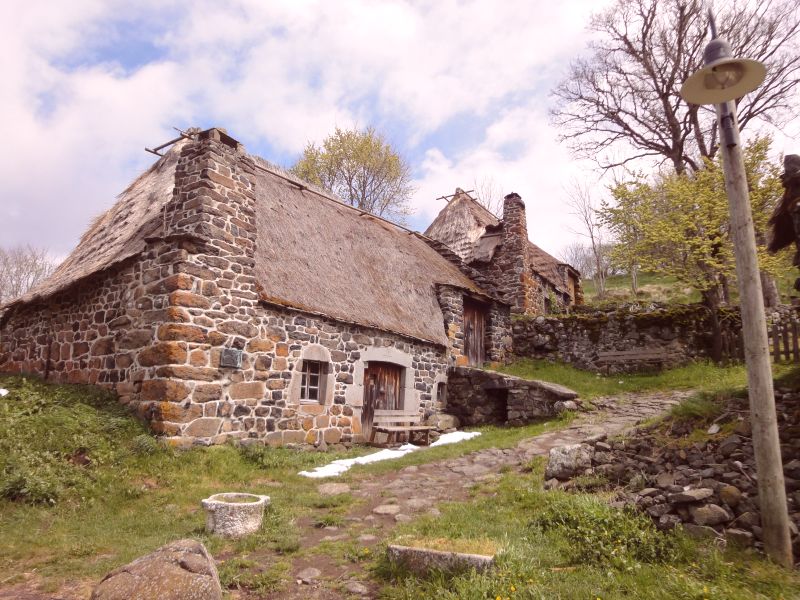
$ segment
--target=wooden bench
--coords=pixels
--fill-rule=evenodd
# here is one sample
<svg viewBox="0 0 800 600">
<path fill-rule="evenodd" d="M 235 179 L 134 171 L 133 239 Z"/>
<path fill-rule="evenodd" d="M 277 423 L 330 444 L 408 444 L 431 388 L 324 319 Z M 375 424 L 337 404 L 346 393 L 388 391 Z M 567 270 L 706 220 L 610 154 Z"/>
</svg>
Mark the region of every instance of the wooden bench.
<svg viewBox="0 0 800 600">
<path fill-rule="evenodd" d="M 617 350 L 597 352 L 597 365 L 606 367 L 606 372 L 608 375 L 611 366 L 623 364 L 632 364 L 638 367 L 646 367 L 651 366 L 659 369 L 663 368 L 664 364 L 676 358 L 676 353 L 671 350 L 663 348 L 637 348 L 628 350 Z"/>
<path fill-rule="evenodd" d="M 374 412 L 372 428 L 370 436 L 370 442 L 374 442 L 375 433 L 379 432 L 388 434 L 388 441 L 396 441 L 399 434 L 403 433 L 408 435 L 408 440 L 410 443 L 412 434 L 419 433 L 425 433 L 425 445 L 429 445 L 430 439 L 430 431 L 436 427 L 431 426 L 421 425 L 422 416 L 418 411 L 376 409 Z"/>
</svg>

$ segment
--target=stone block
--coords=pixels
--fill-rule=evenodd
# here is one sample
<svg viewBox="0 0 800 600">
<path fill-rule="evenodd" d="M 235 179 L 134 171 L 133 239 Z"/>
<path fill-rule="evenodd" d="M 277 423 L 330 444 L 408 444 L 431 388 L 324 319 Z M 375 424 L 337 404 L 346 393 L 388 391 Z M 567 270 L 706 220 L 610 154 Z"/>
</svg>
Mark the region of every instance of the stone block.
<svg viewBox="0 0 800 600">
<path fill-rule="evenodd" d="M 200 438 L 209 438 L 218 434 L 223 420 L 218 417 L 202 417 L 193 421 L 187 425 L 183 432 L 183 436 L 188 436 Z"/>
<path fill-rule="evenodd" d="M 211 304 L 209 299 L 201 295 L 195 294 L 191 292 L 183 290 L 178 290 L 171 293 L 169 297 L 169 303 L 173 306 L 180 306 L 192 308 L 210 308 Z"/>
<path fill-rule="evenodd" d="M 258 333 L 258 329 L 253 325 L 244 321 L 234 320 L 229 320 L 221 323 L 216 327 L 220 332 L 232 335 L 239 335 L 248 338 L 254 338 Z"/>
<path fill-rule="evenodd" d="M 246 347 L 248 352 L 269 352 L 273 350 L 276 344 L 270 339 L 257 338 L 249 341 Z"/>
<path fill-rule="evenodd" d="M 180 364 L 185 362 L 187 357 L 186 344 L 181 342 L 170 341 L 168 342 L 160 342 L 146 348 L 138 353 L 138 363 L 142 366 L 152 366 L 170 364 Z"/>
<path fill-rule="evenodd" d="M 287 430 L 283 432 L 283 443 L 287 444 L 291 443 L 300 444 L 304 443 L 306 436 L 306 432 L 301 430 Z"/>
<path fill-rule="evenodd" d="M 545 473 L 545 479 L 549 479 L 554 478 L 562 480 L 568 479 L 581 472 L 585 469 L 591 467 L 594 450 L 591 446 L 580 444 L 572 444 L 554 448 L 550 450 Z"/>
<path fill-rule="evenodd" d="M 189 389 L 183 382 L 159 379 L 153 380 L 146 380 L 142 382 L 141 391 L 142 400 L 149 401 L 156 401 L 177 402 L 186 398 L 189 393 Z"/>
<path fill-rule="evenodd" d="M 275 352 L 276 356 L 281 357 L 287 357 L 289 354 L 289 348 L 288 344 L 284 343 L 278 343 L 275 348 Z"/>
<path fill-rule="evenodd" d="M 207 334 L 205 330 L 199 327 L 191 325 L 176 323 L 167 323 L 161 325 L 158 329 L 158 338 L 163 341 L 182 341 L 198 343 L 203 343 L 207 342 Z"/>
<path fill-rule="evenodd" d="M 235 383 L 230 386 L 228 392 L 231 399 L 243 399 L 254 398 L 259 399 L 264 397 L 265 391 L 265 387 L 264 382 L 258 381 L 253 382 L 247 382 Z"/>
<path fill-rule="evenodd" d="M 183 423 L 188 422 L 203 416 L 203 409 L 201 405 L 195 404 L 190 404 L 187 406 L 174 402 L 165 401 L 156 403 L 151 406 L 153 418 L 158 421 L 168 421 L 174 423 Z"/>
<path fill-rule="evenodd" d="M 196 540 L 184 539 L 165 545 L 153 552 L 115 570 L 106 575 L 92 592 L 91 600 L 126 600 L 134 598 L 142 600 L 184 600 L 190 598 L 202 598 L 206 600 L 222 600 L 222 592 L 214 560 L 202 544 Z"/>
<path fill-rule="evenodd" d="M 220 374 L 217 369 L 205 367 L 179 366 L 162 366 L 157 368 L 156 373 L 159 377 L 170 377 L 187 380 L 208 381 L 214 381 L 220 378 Z"/>
<path fill-rule="evenodd" d="M 103 356 L 113 354 L 115 349 L 114 339 L 110 337 L 105 338 L 100 338 L 93 343 L 91 349 L 91 354 L 94 356 Z"/>
<path fill-rule="evenodd" d="M 341 429 L 332 427 L 324 429 L 322 433 L 324 441 L 329 444 L 333 444 L 337 443 L 341 440 L 342 434 Z"/>
</svg>

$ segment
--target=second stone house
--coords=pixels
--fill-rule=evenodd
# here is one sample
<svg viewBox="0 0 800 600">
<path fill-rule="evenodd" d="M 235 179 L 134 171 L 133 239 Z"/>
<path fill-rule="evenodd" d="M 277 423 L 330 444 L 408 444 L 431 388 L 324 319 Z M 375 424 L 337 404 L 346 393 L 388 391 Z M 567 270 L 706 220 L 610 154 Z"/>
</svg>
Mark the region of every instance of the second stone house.
<svg viewBox="0 0 800 600">
<path fill-rule="evenodd" d="M 94 222 L 76 248 L 52 276 L 23 297 L 4 307 L 0 316 L 0 372 L 36 373 L 52 381 L 98 384 L 113 388 L 154 430 L 177 445 L 222 443 L 231 438 L 260 438 L 270 444 L 358 442 L 368 436 L 375 408 L 413 410 L 429 416 L 443 407 L 449 367 L 504 360 L 510 351 L 510 306 L 528 306 L 502 285 L 483 285 L 477 272 L 437 242 L 349 206 L 244 150 L 236 140 L 220 129 L 193 130 L 126 189 L 112 208 Z M 489 219 L 471 258 L 474 267 L 488 237 L 499 231 L 497 220 Z M 569 295 L 566 278 L 559 292 Z"/>
<path fill-rule="evenodd" d="M 579 272 L 570 265 L 558 260 L 528 240 L 525 204 L 518 194 L 512 193 L 505 197 L 502 217 L 498 218 L 481 205 L 468 193 L 458 188 L 425 232 L 426 236 L 440 242 L 452 250 L 473 273 L 473 278 L 497 296 L 510 304 L 514 314 L 537 315 L 562 311 L 573 305 L 583 303 Z"/>
</svg>

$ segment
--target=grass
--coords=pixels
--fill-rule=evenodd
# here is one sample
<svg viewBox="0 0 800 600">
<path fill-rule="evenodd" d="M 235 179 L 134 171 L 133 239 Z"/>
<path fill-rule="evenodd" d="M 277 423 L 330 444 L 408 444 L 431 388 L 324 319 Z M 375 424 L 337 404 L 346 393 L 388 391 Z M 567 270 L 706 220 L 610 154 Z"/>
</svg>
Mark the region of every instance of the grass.
<svg viewBox="0 0 800 600">
<path fill-rule="evenodd" d="M 693 303 L 702 301 L 699 292 L 686 285 L 679 282 L 674 277 L 655 273 L 640 273 L 638 280 L 638 294 L 634 295 L 631 289 L 631 281 L 629 275 L 614 275 L 606 279 L 606 296 L 599 300 L 594 280 L 586 278 L 582 282 L 586 304 L 601 306 L 613 303 L 654 302 L 673 304 Z M 796 269 L 790 263 L 790 254 L 786 254 L 784 267 L 775 279 L 782 302 L 790 303 L 792 297 L 798 295 L 792 286 L 798 275 Z M 738 303 L 738 292 L 735 280 L 731 283 L 731 299 L 733 303 Z"/>
<path fill-rule="evenodd" d="M 608 376 L 578 369 L 563 363 L 553 363 L 543 360 L 521 359 L 499 369 L 505 373 L 529 379 L 538 379 L 564 385 L 576 391 L 582 399 L 587 399 L 618 394 L 626 392 L 641 392 L 692 389 L 704 392 L 725 392 L 743 388 L 746 383 L 746 373 L 744 365 L 717 366 L 709 362 L 695 362 L 685 366 L 661 372 L 607 375 Z M 772 371 L 776 377 L 784 375 L 792 369 L 791 365 L 775 364 Z"/>
<path fill-rule="evenodd" d="M 446 504 L 439 519 L 426 517 L 398 528 L 396 539 L 437 539 L 443 549 L 451 539 L 454 547 L 490 541 L 503 550 L 497 557 L 497 570 L 481 575 L 471 572 L 449 577 L 435 573 L 427 578 L 417 578 L 396 569 L 383 558 L 375 570 L 386 581 L 381 597 L 394 600 L 418 598 L 460 599 L 511 598 L 538 599 L 598 599 L 625 598 L 672 599 L 676 598 L 742 600 L 797 597 L 800 576 L 774 566 L 751 553 L 718 550 L 714 547 L 697 543 L 679 534 L 666 535 L 656 531 L 647 519 L 610 508 L 603 499 L 593 495 L 542 490 L 542 461 L 530 476 L 506 475 L 493 492 L 470 502 Z"/>
<path fill-rule="evenodd" d="M 364 447 L 341 453 L 324 453 L 253 446 L 239 448 L 228 445 L 179 451 L 164 448 L 109 394 L 91 386 L 49 385 L 33 378 L 0 376 L 0 386 L 11 392 L 0 400 L 0 571 L 0 581 L 9 586 L 22 580 L 22 573 L 35 573 L 39 585 L 56 591 L 64 582 L 94 581 L 107 572 L 172 540 L 188 537 L 200 539 L 214 556 L 225 558 L 221 568 L 232 587 L 269 590 L 281 564 L 265 569 L 247 567 L 252 552 L 292 555 L 301 549 L 297 519 L 311 516 L 318 526 L 341 525 L 346 514 L 359 500 L 348 494 L 325 498 L 316 492 L 317 483 L 296 474 L 339 458 L 353 457 L 375 451 Z M 272 498 L 261 532 L 240 541 L 226 541 L 205 535 L 201 499 L 220 492 L 241 492 L 268 495 Z M 372 476 L 401 467 L 452 457 L 491 446 L 511 446 L 522 438 L 569 423 L 570 414 L 557 421 L 520 428 L 480 427 L 483 435 L 464 443 L 422 450 L 402 459 L 358 467 L 339 480 Z M 245 560 L 226 567 L 227 560 Z"/>
</svg>

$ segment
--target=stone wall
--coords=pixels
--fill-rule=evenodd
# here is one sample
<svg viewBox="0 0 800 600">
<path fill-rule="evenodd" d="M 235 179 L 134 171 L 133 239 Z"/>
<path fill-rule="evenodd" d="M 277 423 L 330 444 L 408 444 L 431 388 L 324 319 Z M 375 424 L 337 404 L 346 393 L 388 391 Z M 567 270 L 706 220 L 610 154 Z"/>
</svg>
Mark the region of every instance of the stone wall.
<svg viewBox="0 0 800 600">
<path fill-rule="evenodd" d="M 666 348 L 674 357 L 675 365 L 697 358 L 708 356 L 711 346 L 707 309 L 700 304 L 659 308 L 645 311 L 622 309 L 606 311 L 580 311 L 564 317 L 519 318 L 512 323 L 514 352 L 518 356 L 558 360 L 573 364 L 580 368 L 594 370 L 599 368 L 596 362 L 598 352 L 642 348 L 653 349 Z M 737 342 L 741 326 L 738 309 L 721 309 L 720 315 L 726 346 L 730 347 Z M 623 364 L 616 369 L 624 370 Z"/>
<path fill-rule="evenodd" d="M 404 368 L 401 393 L 404 407 L 427 414 L 436 410 L 436 387 L 446 380 L 446 370 L 463 340 L 458 324 L 459 303 L 463 312 L 463 295 L 447 291 L 450 349 L 261 302 L 253 273 L 256 232 L 254 209 L 254 164 L 235 141 L 220 130 L 208 130 L 182 148 L 176 170 L 173 197 L 164 210 L 163 229 L 151 235 L 144 253 L 38 302 L 9 310 L 0 325 L 0 371 L 36 373 L 55 381 L 97 383 L 113 387 L 124 402 L 175 445 L 222 443 L 230 438 L 257 438 L 273 444 L 359 441 L 363 372 L 369 361 L 391 362 Z M 326 363 L 326 395 L 317 403 L 299 402 L 300 372 L 303 359 Z M 502 360 L 510 340 L 497 328 L 508 321 L 508 309 L 495 305 L 490 330 L 492 360 Z"/>
<path fill-rule="evenodd" d="M 450 370 L 448 378 L 446 412 L 457 417 L 460 423 L 471 426 L 492 423 L 514 425 L 519 425 L 551 417 L 563 410 L 572 406 L 564 403 L 574 401 L 577 397 L 577 393 L 563 386 L 547 382 L 517 378 L 492 371 L 463 367 L 458 367 Z"/>
</svg>

